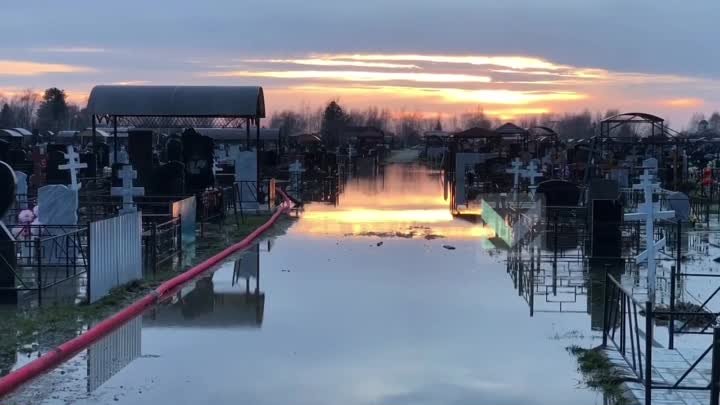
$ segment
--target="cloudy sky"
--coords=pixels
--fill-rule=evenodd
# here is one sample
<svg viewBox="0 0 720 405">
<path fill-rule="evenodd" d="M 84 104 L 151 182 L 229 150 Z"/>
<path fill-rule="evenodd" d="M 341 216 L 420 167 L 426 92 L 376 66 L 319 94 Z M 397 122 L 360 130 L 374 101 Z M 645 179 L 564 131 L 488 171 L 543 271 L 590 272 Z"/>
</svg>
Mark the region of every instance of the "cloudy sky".
<svg viewBox="0 0 720 405">
<path fill-rule="evenodd" d="M 307 105 L 315 106 L 334 98 L 354 109 L 372 104 L 399 110 L 431 114 L 470 111 L 480 106 L 487 112 L 504 118 L 547 112 L 617 109 L 646 111 L 667 117 L 675 128 L 684 128 L 692 112 L 720 110 L 720 53 L 715 49 L 720 32 L 720 3 L 716 0 L 601 0 L 440 0 L 305 0 L 204 0 L 125 0 L 121 2 L 35 0 L 22 2 L 2 1 L 0 31 L 0 92 L 8 96 L 27 88 L 41 89 L 51 86 L 64 87 L 75 101 L 82 103 L 94 84 L 256 84 L 264 86 L 268 111 Z"/>
</svg>

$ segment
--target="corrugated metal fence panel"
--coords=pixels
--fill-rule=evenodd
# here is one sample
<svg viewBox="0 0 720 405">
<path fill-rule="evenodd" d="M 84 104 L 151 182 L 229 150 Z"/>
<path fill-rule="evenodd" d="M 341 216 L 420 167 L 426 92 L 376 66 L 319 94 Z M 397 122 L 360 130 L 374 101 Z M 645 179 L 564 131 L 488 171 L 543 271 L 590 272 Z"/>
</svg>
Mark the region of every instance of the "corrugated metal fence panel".
<svg viewBox="0 0 720 405">
<path fill-rule="evenodd" d="M 172 214 L 174 218 L 181 216 L 182 225 L 181 223 L 183 245 L 189 244 L 195 242 L 196 222 L 196 197 L 194 196 L 172 203 Z"/>
<path fill-rule="evenodd" d="M 135 359 L 141 355 L 141 339 L 142 317 L 136 317 L 120 328 L 98 342 L 88 348 L 87 362 L 88 382 L 88 393 L 95 390 Z"/>
<path fill-rule="evenodd" d="M 90 246 L 89 293 L 90 303 L 95 302 L 105 296 L 111 289 L 142 277 L 142 259 L 141 244 L 142 222 L 141 211 L 90 223 Z"/>
</svg>

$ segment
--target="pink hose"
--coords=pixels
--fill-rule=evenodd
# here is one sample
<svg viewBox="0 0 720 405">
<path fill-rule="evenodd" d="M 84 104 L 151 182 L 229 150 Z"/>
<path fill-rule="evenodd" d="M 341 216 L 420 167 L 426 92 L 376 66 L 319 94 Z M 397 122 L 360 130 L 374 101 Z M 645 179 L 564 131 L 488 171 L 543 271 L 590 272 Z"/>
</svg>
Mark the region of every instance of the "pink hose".
<svg viewBox="0 0 720 405">
<path fill-rule="evenodd" d="M 46 373 L 123 325 L 130 320 L 142 314 L 145 310 L 166 298 L 176 289 L 214 267 L 230 256 L 248 248 L 286 212 L 291 208 L 291 201 L 285 193 L 278 188 L 277 190 L 285 201 L 278 210 L 272 215 L 270 219 L 242 240 L 183 273 L 161 284 L 158 288 L 112 316 L 102 321 L 82 334 L 64 343 L 33 361 L 5 376 L 0 379 L 0 398 L 12 392 L 24 384 L 41 375 Z"/>
</svg>

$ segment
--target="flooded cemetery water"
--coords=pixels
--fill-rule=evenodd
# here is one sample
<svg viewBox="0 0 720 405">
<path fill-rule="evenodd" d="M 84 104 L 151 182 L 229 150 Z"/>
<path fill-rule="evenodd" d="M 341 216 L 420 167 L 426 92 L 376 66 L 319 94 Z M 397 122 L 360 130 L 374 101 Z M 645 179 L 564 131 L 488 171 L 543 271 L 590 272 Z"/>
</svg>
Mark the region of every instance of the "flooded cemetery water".
<svg viewBox="0 0 720 405">
<path fill-rule="evenodd" d="M 375 176 L 349 179 L 336 204 L 309 203 L 284 235 L 264 241 L 178 292 L 173 299 L 149 311 L 12 397 L 9 403 L 148 404 L 167 403 L 344 404 L 603 404 L 603 395 L 582 387 L 576 361 L 566 350 L 569 345 L 598 346 L 600 334 L 592 331 L 592 303 L 583 279 L 571 285 L 575 263 L 561 263 L 558 271 L 565 275 L 560 294 L 535 297 L 535 315 L 530 317 L 527 299 L 519 295 L 505 265 L 506 254 L 489 240 L 495 232 L 474 216 L 453 217 L 444 198 L 441 173 L 411 165 L 390 165 Z M 259 279 L 245 280 L 258 272 Z"/>
</svg>

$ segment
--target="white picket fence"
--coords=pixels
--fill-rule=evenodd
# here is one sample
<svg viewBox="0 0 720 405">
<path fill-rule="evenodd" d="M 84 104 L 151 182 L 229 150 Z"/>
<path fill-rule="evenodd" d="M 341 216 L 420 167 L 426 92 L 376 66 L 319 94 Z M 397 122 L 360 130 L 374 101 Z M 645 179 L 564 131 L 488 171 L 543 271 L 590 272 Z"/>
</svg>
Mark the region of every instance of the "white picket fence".
<svg viewBox="0 0 720 405">
<path fill-rule="evenodd" d="M 88 294 L 90 303 L 95 302 L 107 295 L 111 289 L 142 278 L 142 212 L 135 212 L 91 223 L 90 228 L 90 263 L 88 276 L 89 282 Z"/>
</svg>

